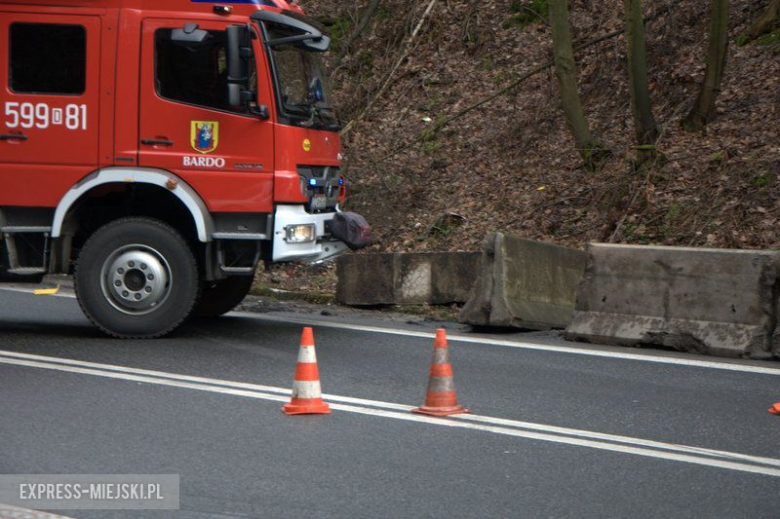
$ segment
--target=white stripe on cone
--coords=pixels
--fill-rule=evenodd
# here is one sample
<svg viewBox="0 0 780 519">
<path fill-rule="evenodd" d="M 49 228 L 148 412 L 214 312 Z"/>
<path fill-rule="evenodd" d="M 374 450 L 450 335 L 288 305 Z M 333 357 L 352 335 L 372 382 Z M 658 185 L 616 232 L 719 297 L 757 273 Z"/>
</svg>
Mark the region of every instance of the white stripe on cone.
<svg viewBox="0 0 780 519">
<path fill-rule="evenodd" d="M 301 346 L 299 350 L 298 363 L 309 363 L 316 364 L 316 354 L 314 346 Z"/>
<path fill-rule="evenodd" d="M 292 398 L 311 399 L 321 398 L 321 388 L 320 381 L 294 381 L 292 393 Z"/>
</svg>

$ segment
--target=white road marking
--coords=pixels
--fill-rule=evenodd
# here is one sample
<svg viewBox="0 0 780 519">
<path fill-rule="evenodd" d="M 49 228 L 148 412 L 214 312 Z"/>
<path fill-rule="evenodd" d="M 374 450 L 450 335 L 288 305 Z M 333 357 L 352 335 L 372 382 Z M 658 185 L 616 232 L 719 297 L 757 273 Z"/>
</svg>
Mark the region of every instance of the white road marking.
<svg viewBox="0 0 780 519">
<path fill-rule="evenodd" d="M 47 512 L 40 511 L 21 508 L 1 503 L 0 504 L 0 519 L 72 519 L 65 516 L 51 514 Z"/>
<path fill-rule="evenodd" d="M 448 334 L 448 341 L 515 348 L 528 350 L 636 361 L 746 373 L 780 376 L 780 368 L 773 368 L 744 364 L 730 363 L 726 361 L 711 361 L 683 358 L 588 349 L 582 345 L 576 346 L 548 345 L 518 341 L 503 340 L 480 337 L 472 337 L 455 334 Z M 343 323 L 339 323 L 313 318 L 304 318 L 287 315 L 279 316 L 246 312 L 232 312 L 233 315 L 274 322 L 291 323 L 337 329 L 429 339 L 435 338 L 435 333 Z M 18 288 L 0 286 L 0 290 L 31 294 L 31 290 Z M 75 298 L 74 294 L 60 292 L 53 297 Z"/>
<path fill-rule="evenodd" d="M 31 295 L 35 295 L 34 292 L 35 288 L 31 286 L 30 288 L 26 288 L 6 286 L 0 286 L 0 290 Z M 71 290 L 69 289 L 63 289 L 60 286 L 60 291 L 55 294 L 46 294 L 47 297 L 57 297 L 75 299 L 75 294 L 70 292 L 64 291 L 62 290 Z M 36 287 L 40 288 L 37 284 Z"/>
<path fill-rule="evenodd" d="M 466 429 L 510 436 L 681 462 L 765 475 L 780 477 L 780 459 L 761 457 L 737 453 L 593 432 L 477 415 L 459 415 L 448 418 L 437 418 L 411 414 L 412 406 L 334 395 L 322 395 L 327 401 L 343 403 L 330 403 L 333 410 L 435 425 Z M 87 375 L 246 397 L 277 402 L 288 402 L 290 390 L 277 387 L 243 383 L 112 365 L 4 351 L 0 351 L 0 364 L 13 365 Z"/>
<path fill-rule="evenodd" d="M 558 345 L 548 345 L 517 341 L 503 340 L 479 337 L 472 337 L 447 333 L 448 342 L 458 342 L 506 347 L 539 351 L 628 360 L 730 371 L 748 373 L 780 376 L 780 369 L 743 364 L 682 358 L 599 350 L 585 349 L 581 346 L 573 347 Z M 355 331 L 431 339 L 435 338 L 435 333 L 389 328 L 332 322 L 313 318 L 305 318 L 289 316 L 275 316 L 264 314 L 256 314 L 245 312 L 233 312 L 236 315 L 275 322 L 293 323 L 297 324 Z"/>
</svg>

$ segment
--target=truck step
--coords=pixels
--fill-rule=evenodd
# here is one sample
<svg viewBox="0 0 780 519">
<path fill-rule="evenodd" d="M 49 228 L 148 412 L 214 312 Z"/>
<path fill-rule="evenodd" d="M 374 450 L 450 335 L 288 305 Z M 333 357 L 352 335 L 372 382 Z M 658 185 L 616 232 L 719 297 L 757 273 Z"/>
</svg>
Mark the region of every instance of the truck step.
<svg viewBox="0 0 780 519">
<path fill-rule="evenodd" d="M 50 233 L 52 229 L 50 226 L 46 227 L 42 226 L 5 226 L 0 228 L 0 233 L 12 234 L 21 233 Z"/>
<path fill-rule="evenodd" d="M 234 267 L 220 266 L 221 271 L 227 274 L 251 274 L 255 271 L 253 267 Z"/>
<path fill-rule="evenodd" d="M 14 268 L 7 270 L 7 273 L 14 275 L 27 276 L 33 275 L 42 274 L 46 273 L 46 269 L 41 267 L 20 267 L 18 268 Z"/>
<path fill-rule="evenodd" d="M 259 241 L 268 240 L 268 235 L 261 233 L 249 233 L 227 232 L 218 232 L 212 234 L 212 237 L 217 240 L 248 240 Z"/>
</svg>

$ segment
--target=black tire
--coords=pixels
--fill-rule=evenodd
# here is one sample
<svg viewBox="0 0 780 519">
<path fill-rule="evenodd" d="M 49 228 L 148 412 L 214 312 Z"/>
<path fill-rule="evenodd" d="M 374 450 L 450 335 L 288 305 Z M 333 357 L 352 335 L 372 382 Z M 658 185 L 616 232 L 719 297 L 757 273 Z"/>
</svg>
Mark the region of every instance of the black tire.
<svg viewBox="0 0 780 519">
<path fill-rule="evenodd" d="M 192 312 L 192 315 L 198 317 L 218 317 L 234 309 L 245 297 L 249 292 L 252 286 L 253 280 L 253 276 L 233 276 L 222 280 L 211 282 L 207 282 L 202 285 L 199 299 Z"/>
<path fill-rule="evenodd" d="M 140 217 L 130 217 L 114 221 L 98 229 L 86 242 L 79 255 L 74 277 L 75 293 L 83 312 L 101 331 L 118 338 L 153 338 L 165 335 L 180 325 L 189 314 L 197 298 L 199 284 L 196 260 L 188 244 L 176 230 L 161 221 Z"/>
</svg>

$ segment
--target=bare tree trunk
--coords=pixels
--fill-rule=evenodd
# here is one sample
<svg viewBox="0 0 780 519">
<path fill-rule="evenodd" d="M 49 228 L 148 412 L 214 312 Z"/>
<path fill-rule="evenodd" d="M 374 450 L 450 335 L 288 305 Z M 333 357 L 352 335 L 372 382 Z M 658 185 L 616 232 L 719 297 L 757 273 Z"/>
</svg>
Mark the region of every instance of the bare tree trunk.
<svg viewBox="0 0 780 519">
<path fill-rule="evenodd" d="M 332 70 L 336 70 L 340 65 L 347 53 L 358 38 L 366 28 L 379 3 L 379 0 L 371 0 L 367 8 L 354 31 L 349 36 L 347 40 L 342 44 L 338 55 L 332 67 Z"/>
<path fill-rule="evenodd" d="M 780 20 L 780 0 L 770 0 L 769 4 L 760 16 L 750 27 L 747 34 L 750 39 L 755 39 L 772 29 L 775 24 Z"/>
<path fill-rule="evenodd" d="M 557 78 L 562 107 L 568 127 L 575 141 L 575 145 L 583 159 L 587 168 L 593 170 L 604 157 L 605 153 L 601 146 L 593 140 L 582 106 L 578 90 L 576 62 L 575 63 L 568 13 L 568 0 L 550 0 L 548 4 L 553 43 L 555 70 Z"/>
<path fill-rule="evenodd" d="M 659 135 L 659 129 L 652 112 L 648 83 L 646 52 L 645 34 L 641 0 L 624 0 L 627 33 L 629 80 L 632 109 L 634 119 L 637 141 L 640 146 L 650 146 L 654 145 Z"/>
<path fill-rule="evenodd" d="M 535 67 L 525 72 L 507 86 L 448 116 L 436 124 L 438 131 L 456 120 L 490 103 L 496 99 L 511 92 L 516 92 L 517 87 L 528 79 L 555 66 L 554 59 Z M 624 34 L 624 28 L 614 31 L 580 43 L 574 48 L 576 53 Z M 411 146 L 424 140 L 425 136 L 420 137 L 406 142 L 396 147 L 375 163 L 381 163 L 394 157 Z M 657 19 L 678 6 L 678 0 L 673 0 L 644 19 L 646 23 Z M 611 151 L 601 147 L 600 151 L 604 157 L 609 156 Z"/>
<path fill-rule="evenodd" d="M 712 0 L 709 46 L 706 62 L 706 72 L 697 101 L 692 110 L 683 123 L 684 128 L 690 131 L 699 131 L 716 117 L 715 103 L 719 93 L 727 59 L 728 38 L 729 0 Z"/>
</svg>

